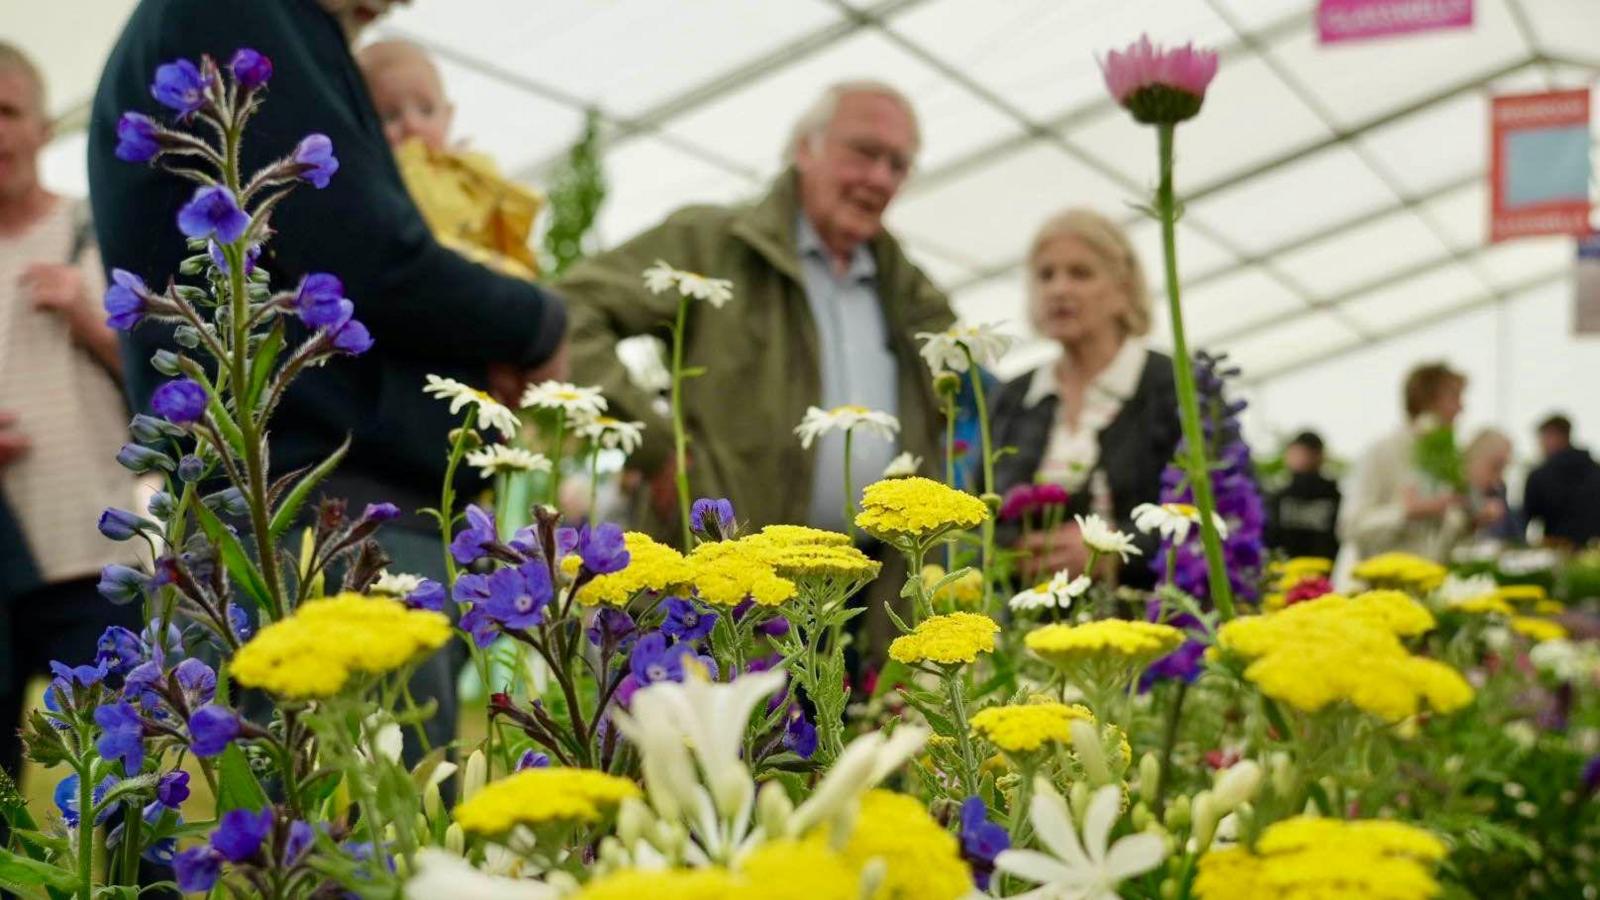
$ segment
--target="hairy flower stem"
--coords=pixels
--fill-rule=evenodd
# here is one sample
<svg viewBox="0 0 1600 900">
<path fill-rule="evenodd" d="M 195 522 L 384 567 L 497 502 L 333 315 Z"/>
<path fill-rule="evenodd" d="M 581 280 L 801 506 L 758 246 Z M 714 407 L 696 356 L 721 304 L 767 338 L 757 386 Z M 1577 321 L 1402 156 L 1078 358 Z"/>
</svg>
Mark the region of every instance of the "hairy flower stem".
<svg viewBox="0 0 1600 900">
<path fill-rule="evenodd" d="M 447 581 L 447 587 L 453 589 L 458 573 L 451 548 L 455 498 L 454 475 L 466 451 L 466 444 L 476 424 L 477 408 L 476 404 L 468 404 L 464 420 L 457 431 L 457 439 L 452 447 L 444 477 L 438 516 L 440 524 Z"/>
<path fill-rule="evenodd" d="M 994 495 L 994 458 L 988 409 L 982 381 L 982 373 L 973 356 L 970 348 L 963 344 L 962 348 L 969 364 L 968 369 L 973 389 L 980 429 L 980 445 L 982 457 L 983 487 L 984 501 L 990 512 L 982 524 L 982 567 L 985 574 L 983 603 L 986 610 L 991 608 L 993 597 L 993 561 L 995 546 L 995 508 L 990 502 Z"/>
<path fill-rule="evenodd" d="M 1183 705 L 1189 686 L 1188 682 L 1179 680 L 1171 706 L 1168 710 L 1159 759 L 1159 779 L 1152 803 L 1152 810 L 1158 818 L 1164 814 L 1164 799 L 1172 778 L 1172 756 L 1178 734 Z"/>
<path fill-rule="evenodd" d="M 1173 185 L 1173 148 L 1175 124 L 1164 123 L 1157 126 L 1160 175 L 1156 207 L 1161 226 L 1165 261 L 1165 274 L 1174 343 L 1173 366 L 1179 402 L 1180 421 L 1189 458 L 1186 463 L 1200 519 L 1201 535 L 1206 557 L 1211 598 L 1223 622 L 1235 616 L 1233 599 L 1215 521 L 1215 507 L 1191 359 L 1186 338 L 1181 305 L 1176 252 L 1175 226 L 1177 211 Z"/>
<path fill-rule="evenodd" d="M 681 539 L 686 553 L 692 549 L 692 533 L 690 529 L 690 503 L 685 432 L 682 396 L 684 335 L 686 318 L 690 298 L 682 297 L 679 301 L 675 324 L 672 334 L 671 404 L 675 457 L 675 475 L 680 514 Z"/>
<path fill-rule="evenodd" d="M 959 671 L 951 670 L 946 672 L 945 679 L 951 702 L 951 710 L 954 717 L 955 735 L 962 759 L 961 781 L 966 796 L 973 796 L 978 793 L 977 780 L 977 764 L 971 742 L 965 704 L 965 691 Z"/>
<path fill-rule="evenodd" d="M 853 427 L 845 430 L 844 438 L 843 483 L 845 500 L 843 509 L 846 531 L 853 544 L 855 540 L 855 531 L 854 527 L 855 507 L 853 492 L 852 469 L 852 455 Z"/>
<path fill-rule="evenodd" d="M 92 764 L 86 760 L 80 760 L 78 771 L 79 778 L 78 793 L 77 866 L 80 885 L 80 900 L 92 900 L 94 893 L 92 866 L 95 826 L 94 821 Z"/>
</svg>

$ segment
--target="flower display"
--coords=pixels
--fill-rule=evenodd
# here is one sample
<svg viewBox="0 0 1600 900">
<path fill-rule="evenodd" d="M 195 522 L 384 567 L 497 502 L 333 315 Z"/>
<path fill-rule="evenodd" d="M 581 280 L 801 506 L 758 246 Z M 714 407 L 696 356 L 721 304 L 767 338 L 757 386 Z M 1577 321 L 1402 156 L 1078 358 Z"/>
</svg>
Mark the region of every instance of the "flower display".
<svg viewBox="0 0 1600 900">
<path fill-rule="evenodd" d="M 723 541 L 699 545 L 687 558 L 690 580 L 697 594 L 703 601 L 716 606 L 734 607 L 748 600 L 760 606 L 777 606 L 794 597 L 797 590 L 794 582 L 778 574 L 766 549 L 758 543 L 747 540 Z"/>
</svg>

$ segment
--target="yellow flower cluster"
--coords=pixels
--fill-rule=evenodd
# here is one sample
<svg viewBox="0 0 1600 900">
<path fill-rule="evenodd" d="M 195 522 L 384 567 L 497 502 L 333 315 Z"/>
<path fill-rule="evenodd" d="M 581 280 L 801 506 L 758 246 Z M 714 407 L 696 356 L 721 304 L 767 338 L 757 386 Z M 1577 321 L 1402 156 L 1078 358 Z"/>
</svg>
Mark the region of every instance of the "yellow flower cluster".
<svg viewBox="0 0 1600 900">
<path fill-rule="evenodd" d="M 1047 743 L 1055 743 L 1067 746 L 1071 744 L 1070 722 L 1075 719 L 1092 720 L 1093 716 L 1086 707 L 1052 702 L 989 707 L 974 714 L 970 720 L 973 732 L 984 737 L 998 748 L 1011 752 L 1025 752 L 1037 750 Z"/>
<path fill-rule="evenodd" d="M 868 486 L 864 491 L 861 510 L 854 524 L 873 536 L 891 543 L 928 540 L 952 529 L 975 528 L 990 517 L 988 506 L 976 497 L 921 476 L 883 480 Z"/>
<path fill-rule="evenodd" d="M 595 577 L 579 591 L 577 598 L 580 602 L 591 605 L 625 606 L 639 593 L 647 590 L 659 593 L 667 593 L 677 586 L 689 582 L 690 569 L 681 553 L 639 532 L 626 532 L 623 539 L 630 556 L 628 565 L 619 571 Z"/>
<path fill-rule="evenodd" d="M 575 895 L 573 900 L 636 900 L 642 896 L 655 900 L 857 900 L 860 895 L 860 874 L 842 855 L 831 850 L 822 839 L 772 841 L 756 847 L 741 861 L 738 872 L 719 867 L 666 869 L 660 870 L 624 869 L 596 878 Z"/>
<path fill-rule="evenodd" d="M 1266 615 L 1239 617 L 1218 630 L 1217 647 L 1223 652 L 1249 661 L 1243 675 L 1266 695 L 1309 713 L 1341 700 L 1390 721 L 1414 714 L 1424 699 L 1435 710 L 1449 713 L 1472 702 L 1473 690 L 1456 670 L 1438 661 L 1410 655 L 1399 639 L 1424 633 L 1435 625 L 1430 613 L 1415 601 L 1396 591 L 1375 591 L 1349 598 L 1331 594 Z"/>
<path fill-rule="evenodd" d="M 1519 604 L 1534 603 L 1548 599 L 1546 591 L 1542 586 L 1535 584 L 1509 584 L 1498 587 L 1498 595 L 1507 602 Z"/>
<path fill-rule="evenodd" d="M 1286 590 L 1305 578 L 1330 575 L 1334 561 L 1323 557 L 1294 557 L 1274 564 L 1270 570 L 1277 578 L 1278 589 Z"/>
<path fill-rule="evenodd" d="M 1443 583 L 1448 573 L 1444 566 L 1414 554 L 1391 552 L 1371 557 L 1358 564 L 1353 571 L 1353 576 L 1374 585 L 1392 586 L 1410 590 L 1425 592 L 1433 590 Z"/>
<path fill-rule="evenodd" d="M 889 651 L 891 658 L 902 663 L 930 662 L 952 664 L 974 661 L 979 652 L 993 652 L 995 645 L 995 635 L 1001 628 L 993 619 L 978 613 L 957 612 L 946 615 L 933 616 L 923 621 L 910 633 L 895 639 L 891 644 Z"/>
<path fill-rule="evenodd" d="M 983 598 L 984 582 L 982 573 L 977 568 L 970 568 L 965 574 L 935 591 L 935 587 L 948 574 L 942 566 L 935 564 L 928 564 L 923 567 L 921 575 L 924 593 L 930 594 L 934 604 L 942 608 L 953 606 L 959 608 L 975 608 Z"/>
<path fill-rule="evenodd" d="M 881 565 L 854 547 L 828 544 L 800 544 L 769 549 L 767 559 L 779 575 L 793 579 L 808 576 L 869 580 L 878 574 Z"/>
<path fill-rule="evenodd" d="M 1024 639 L 1026 647 L 1045 660 L 1059 667 L 1069 667 L 1091 662 L 1110 659 L 1143 665 L 1170 653 L 1184 641 L 1182 630 L 1163 624 L 1116 619 L 1104 619 L 1078 625 L 1050 624 L 1031 630 Z"/>
<path fill-rule="evenodd" d="M 410 610 L 394 599 L 345 593 L 332 598 L 306 602 L 291 616 L 262 628 L 234 657 L 229 667 L 234 679 L 244 686 L 261 688 L 281 697 L 301 699 L 333 696 L 341 690 L 353 673 L 381 674 L 391 671 L 446 644 L 452 632 L 448 617 L 435 612 Z"/>
<path fill-rule="evenodd" d="M 553 822 L 595 822 L 625 799 L 640 796 L 640 790 L 632 780 L 589 769 L 559 767 L 525 769 L 486 786 L 470 799 L 455 807 L 454 817 L 465 831 L 485 835 L 500 835 L 519 824 L 536 825 Z"/>
<path fill-rule="evenodd" d="M 843 851 L 844 858 L 858 872 L 877 858 L 885 867 L 883 879 L 873 896 L 877 900 L 953 900 L 967 895 L 972 887 L 970 871 L 961 856 L 957 839 L 932 818 L 920 800 L 911 796 L 875 788 L 863 797 L 856 825 Z"/>
<path fill-rule="evenodd" d="M 1536 617 L 1514 616 L 1510 621 L 1510 626 L 1512 630 L 1529 638 L 1538 643 L 1553 640 L 1565 639 L 1568 635 L 1567 629 L 1558 623 Z"/>
<path fill-rule="evenodd" d="M 791 524 L 775 524 L 764 527 L 754 538 L 769 543 L 774 546 L 807 545 L 820 544 L 824 545 L 847 546 L 852 543 L 848 535 L 838 532 Z"/>
<path fill-rule="evenodd" d="M 778 575 L 769 559 L 769 550 L 758 542 L 743 540 L 703 543 L 692 551 L 688 559 L 691 582 L 703 601 L 718 606 L 731 607 L 749 599 L 762 606 L 777 606 L 795 596 L 797 588 L 794 582 Z"/>
<path fill-rule="evenodd" d="M 1449 600 L 1444 606 L 1449 611 L 1474 615 L 1488 615 L 1492 614 L 1510 616 L 1515 612 L 1510 605 L 1497 593 L 1487 593 L 1481 595 Z"/>
<path fill-rule="evenodd" d="M 1397 822 L 1376 820 L 1358 821 L 1297 817 L 1269 825 L 1258 842 L 1254 853 L 1240 845 L 1210 852 L 1201 858 L 1193 892 L 1203 900 L 1325 900 L 1336 897 L 1382 898 L 1386 900 L 1422 900 L 1436 896 L 1440 889 L 1432 874 L 1437 864 L 1446 854 L 1446 846 L 1427 830 Z"/>
</svg>

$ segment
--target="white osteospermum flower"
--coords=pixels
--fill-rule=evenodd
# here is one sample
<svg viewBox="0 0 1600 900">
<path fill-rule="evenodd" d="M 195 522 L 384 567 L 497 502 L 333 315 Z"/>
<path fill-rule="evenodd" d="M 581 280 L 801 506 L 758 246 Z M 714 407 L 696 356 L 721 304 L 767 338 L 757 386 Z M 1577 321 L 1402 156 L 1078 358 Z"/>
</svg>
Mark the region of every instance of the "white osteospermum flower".
<svg viewBox="0 0 1600 900">
<path fill-rule="evenodd" d="M 642 442 L 643 423 L 638 421 L 623 421 L 607 416 L 599 416 L 580 425 L 577 431 L 580 437 L 597 444 L 607 449 L 620 449 L 626 454 L 632 454 Z"/>
<path fill-rule="evenodd" d="M 583 421 L 598 417 L 607 410 L 607 402 L 598 387 L 581 387 L 570 383 L 553 381 L 528 386 L 521 399 L 521 407 L 525 409 L 536 408 L 558 410 L 562 412 L 572 421 Z"/>
<path fill-rule="evenodd" d="M 1075 519 L 1085 545 L 1096 552 L 1107 555 L 1117 554 L 1125 564 L 1131 555 L 1139 555 L 1143 552 L 1134 544 L 1134 537 L 1121 532 L 1113 527 L 1098 515 L 1091 514 L 1087 516 L 1077 515 Z"/>
<path fill-rule="evenodd" d="M 479 469 L 485 478 L 505 473 L 520 472 L 550 472 L 552 467 L 551 461 L 543 455 L 521 448 L 496 443 L 468 453 L 464 456 L 468 464 Z"/>
<path fill-rule="evenodd" d="M 947 371 L 965 373 L 969 367 L 969 352 L 972 361 L 980 365 L 993 365 L 1009 348 L 1014 338 L 999 332 L 993 323 L 975 325 L 954 325 L 942 333 L 922 332 L 915 336 L 923 342 L 921 353 L 935 376 Z"/>
<path fill-rule="evenodd" d="M 1154 504 L 1147 503 L 1136 506 L 1132 511 L 1135 525 L 1146 533 L 1157 532 L 1165 539 L 1174 544 L 1182 544 L 1187 540 L 1192 526 L 1200 525 L 1200 514 L 1197 508 L 1189 504 L 1173 503 Z M 1213 522 L 1220 538 L 1227 539 L 1227 525 L 1221 517 L 1213 512 Z"/>
<path fill-rule="evenodd" d="M 1017 611 L 1053 608 L 1068 609 L 1074 600 L 1086 592 L 1093 582 L 1087 575 L 1080 575 L 1073 579 L 1065 569 L 1053 575 L 1050 580 L 1015 595 L 1010 601 L 1010 607 Z"/>
<path fill-rule="evenodd" d="M 922 457 L 915 456 L 909 452 L 902 452 L 887 465 L 882 475 L 884 479 L 916 476 L 920 470 L 923 462 Z"/>
<path fill-rule="evenodd" d="M 368 589 L 368 593 L 376 593 L 399 597 L 403 597 L 418 589 L 423 580 L 420 576 L 403 573 L 393 573 L 383 570 Z"/>
<path fill-rule="evenodd" d="M 660 294 L 676 289 L 681 296 L 705 301 L 719 309 L 732 299 L 733 286 L 731 280 L 712 278 L 699 274 L 673 268 L 664 261 L 659 260 L 642 273 L 644 285 L 651 293 Z"/>
<path fill-rule="evenodd" d="M 1120 882 L 1158 867 L 1167 853 L 1163 839 L 1149 832 L 1126 836 L 1110 845 L 1109 838 L 1119 815 L 1121 789 L 1113 784 L 1101 787 L 1092 795 L 1085 814 L 1081 841 L 1066 802 L 1045 778 L 1035 778 L 1035 793 L 1030 803 L 1030 818 L 1040 844 L 1050 852 L 1008 848 L 995 858 L 995 868 L 1041 885 L 1032 891 L 1016 895 L 1016 899 L 1072 898 L 1076 900 L 1117 900 Z"/>
<path fill-rule="evenodd" d="M 887 440 L 892 440 L 900 427 L 899 421 L 888 413 L 872 410 L 860 405 L 846 405 L 827 410 L 813 406 L 808 409 L 800 425 L 795 428 L 795 434 L 800 438 L 803 449 L 809 449 L 817 437 L 832 431 L 849 432 L 859 425 Z"/>
<path fill-rule="evenodd" d="M 428 900 L 439 897 L 450 897 L 459 900 L 558 900 L 564 893 L 554 886 L 539 881 L 488 874 L 461 857 L 437 847 L 427 847 L 416 852 L 416 872 L 405 885 L 405 896 L 417 900 Z"/>
<path fill-rule="evenodd" d="M 429 374 L 425 378 L 424 393 L 439 399 L 446 399 L 450 401 L 449 411 L 454 415 L 470 403 L 478 408 L 478 425 L 496 428 L 506 438 L 514 437 L 519 423 L 514 413 L 485 392 L 452 379 Z"/>
</svg>

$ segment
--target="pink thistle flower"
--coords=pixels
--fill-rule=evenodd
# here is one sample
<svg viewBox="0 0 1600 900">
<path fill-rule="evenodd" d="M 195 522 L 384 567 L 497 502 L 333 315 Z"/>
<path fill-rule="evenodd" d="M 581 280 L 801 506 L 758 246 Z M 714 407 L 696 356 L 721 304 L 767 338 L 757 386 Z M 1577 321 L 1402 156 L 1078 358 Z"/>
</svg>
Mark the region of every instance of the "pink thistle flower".
<svg viewBox="0 0 1600 900">
<path fill-rule="evenodd" d="M 1199 111 L 1207 88 L 1217 72 L 1218 54 L 1214 51 L 1195 48 L 1192 43 L 1170 49 L 1153 45 L 1146 34 L 1122 51 L 1110 51 L 1100 65 L 1109 91 L 1115 100 L 1129 110 L 1138 121 L 1150 124 L 1172 124 L 1191 118 Z"/>
</svg>

